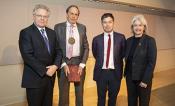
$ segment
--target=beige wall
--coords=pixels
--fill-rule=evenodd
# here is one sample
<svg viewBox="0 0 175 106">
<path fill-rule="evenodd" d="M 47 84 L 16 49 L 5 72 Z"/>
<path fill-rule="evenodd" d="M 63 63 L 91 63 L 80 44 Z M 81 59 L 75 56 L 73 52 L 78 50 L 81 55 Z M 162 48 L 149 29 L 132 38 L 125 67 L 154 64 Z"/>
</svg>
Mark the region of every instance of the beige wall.
<svg viewBox="0 0 175 106">
<path fill-rule="evenodd" d="M 36 3 L 44 3 L 40 0 L 4 0 L 0 2 L 0 11 L 1 15 L 0 22 L 0 52 L 0 105 L 5 104 L 22 101 L 25 100 L 25 90 L 20 87 L 21 83 L 22 71 L 22 67 L 20 55 L 18 48 L 18 42 L 19 32 L 22 28 L 26 27 L 32 23 L 32 9 Z M 175 68 L 175 35 L 174 37 L 175 29 L 174 31 L 175 23 L 175 18 L 171 17 L 166 17 L 153 15 L 145 14 L 145 16 L 148 21 L 149 29 L 148 33 L 156 38 L 158 49 L 158 59 L 156 67 L 156 71 L 161 71 L 169 69 Z M 80 7 L 81 12 L 79 21 L 87 26 L 87 31 L 88 39 L 90 46 L 90 50 L 93 37 L 103 31 L 101 27 L 100 19 L 101 15 L 105 12 L 111 12 L 114 14 L 116 21 L 115 30 L 125 34 L 127 39 L 131 35 L 130 26 L 130 22 L 133 16 L 137 14 L 137 13 L 124 12 L 120 11 L 109 10 L 99 9 L 84 7 Z M 52 13 L 50 19 L 49 25 L 52 29 L 54 25 L 59 22 L 65 21 L 65 10 L 68 4 L 62 3 L 45 1 L 44 4 L 50 7 Z M 92 79 L 93 69 L 93 62 L 89 62 L 94 60 L 90 52 L 90 56 L 88 63 L 88 68 L 86 80 L 85 84 L 85 88 L 87 88 L 96 85 Z"/>
</svg>

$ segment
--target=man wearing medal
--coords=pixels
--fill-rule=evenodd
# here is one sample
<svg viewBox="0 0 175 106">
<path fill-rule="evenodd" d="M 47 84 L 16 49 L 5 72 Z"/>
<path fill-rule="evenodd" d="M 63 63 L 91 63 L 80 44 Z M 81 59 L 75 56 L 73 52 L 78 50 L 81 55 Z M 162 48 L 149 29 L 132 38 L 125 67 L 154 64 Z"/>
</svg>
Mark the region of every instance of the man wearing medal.
<svg viewBox="0 0 175 106">
<path fill-rule="evenodd" d="M 75 101 L 76 106 L 83 106 L 83 92 L 85 76 L 85 70 L 86 62 L 88 58 L 89 50 L 89 45 L 87 40 L 86 31 L 86 27 L 83 25 L 79 23 L 77 23 L 78 18 L 80 13 L 79 8 L 75 5 L 71 5 L 66 9 L 66 13 L 67 21 L 62 23 L 56 24 L 54 28 L 54 29 L 56 32 L 59 44 L 60 44 L 63 54 L 63 56 L 61 68 L 57 75 L 58 75 L 59 95 L 59 106 L 69 106 L 69 96 L 70 82 L 74 82 L 76 100 Z M 79 76 L 79 79 L 70 79 L 71 73 L 73 69 L 74 74 L 76 71 L 76 76 Z"/>
</svg>

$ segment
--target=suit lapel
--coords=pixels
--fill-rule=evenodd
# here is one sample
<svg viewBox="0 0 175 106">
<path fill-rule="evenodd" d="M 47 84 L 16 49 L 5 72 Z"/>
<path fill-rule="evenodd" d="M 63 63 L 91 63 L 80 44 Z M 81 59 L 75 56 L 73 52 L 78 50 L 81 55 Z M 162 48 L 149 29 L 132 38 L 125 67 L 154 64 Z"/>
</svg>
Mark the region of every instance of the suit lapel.
<svg viewBox="0 0 175 106">
<path fill-rule="evenodd" d="M 77 22 L 77 27 L 79 35 L 80 43 L 80 51 L 81 49 L 82 41 L 83 33 L 81 28 L 79 24 Z"/>
<path fill-rule="evenodd" d="M 37 34 L 33 36 L 38 37 L 35 39 L 38 39 L 41 43 L 41 44 L 46 50 L 47 48 L 44 41 L 44 40 L 40 32 L 37 27 L 33 24 L 33 29 L 35 33 L 33 34 Z"/>
<path fill-rule="evenodd" d="M 104 59 L 104 33 L 102 34 L 101 35 L 99 44 L 100 42 L 101 46 L 100 48 L 102 49 L 100 49 L 102 53 L 102 56 L 101 54 L 102 58 L 100 59 L 102 59 L 101 63 L 102 62 L 101 64 L 103 65 Z"/>
<path fill-rule="evenodd" d="M 62 44 L 63 42 L 62 47 L 63 45 L 63 51 L 64 53 L 62 54 L 66 54 L 66 26 L 67 28 L 66 23 L 65 21 L 64 25 L 63 25 L 61 30 L 63 31 L 61 36 L 63 41 Z"/>
<path fill-rule="evenodd" d="M 132 45 L 133 41 L 133 35 L 132 38 L 128 41 L 127 42 L 126 54 L 126 58 L 128 58 Z"/>
<path fill-rule="evenodd" d="M 115 59 L 115 55 L 116 57 L 118 53 L 117 50 L 117 46 L 119 46 L 117 43 L 117 39 L 118 41 L 117 36 L 115 32 L 113 32 L 113 55 L 114 57 L 112 58 Z M 115 60 L 113 60 L 113 61 L 114 61 Z"/>
</svg>

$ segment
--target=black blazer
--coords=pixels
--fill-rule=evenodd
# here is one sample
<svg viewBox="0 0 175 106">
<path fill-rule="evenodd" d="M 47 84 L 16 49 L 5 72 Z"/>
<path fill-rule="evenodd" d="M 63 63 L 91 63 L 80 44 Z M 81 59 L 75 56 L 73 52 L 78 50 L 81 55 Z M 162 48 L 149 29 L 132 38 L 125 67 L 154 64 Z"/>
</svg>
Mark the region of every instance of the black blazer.
<svg viewBox="0 0 175 106">
<path fill-rule="evenodd" d="M 37 88 L 45 85 L 48 81 L 53 80 L 54 80 L 54 77 L 48 77 L 46 74 L 46 70 L 47 72 L 46 66 L 52 65 L 54 64 L 60 67 L 62 55 L 59 45 L 58 45 L 55 32 L 53 30 L 46 27 L 46 32 L 49 40 L 49 44 L 51 53 L 49 54 L 43 38 L 40 32 L 37 27 L 33 24 L 32 25 L 20 31 L 19 43 L 19 47 L 24 63 L 24 68 L 22 80 L 22 87 L 27 88 Z"/>
<path fill-rule="evenodd" d="M 114 52 L 114 63 L 115 69 L 114 74 L 116 78 L 120 80 L 122 78 L 123 68 L 123 60 L 125 52 L 125 43 L 126 41 L 124 35 L 116 32 L 114 32 L 114 38 L 113 36 L 114 42 L 114 47 L 113 45 L 114 49 L 113 48 Z M 96 81 L 97 81 L 101 73 L 104 59 L 104 33 L 103 33 L 95 37 L 94 38 L 92 44 L 92 52 L 95 59 L 95 63 L 93 79 Z"/>
<path fill-rule="evenodd" d="M 149 83 L 152 80 L 154 68 L 155 68 L 157 54 L 157 50 L 156 43 L 154 38 L 149 36 L 145 34 L 144 34 L 140 40 L 137 47 L 136 48 L 133 56 L 132 65 L 132 71 L 131 75 L 133 80 L 140 80 L 145 83 Z M 127 59 L 129 55 L 129 54 L 132 44 L 134 37 L 134 36 L 131 37 L 127 39 L 126 50 L 126 52 L 125 61 L 127 65 Z M 126 67 L 125 70 L 125 72 L 126 78 L 129 73 L 130 70 Z"/>
</svg>

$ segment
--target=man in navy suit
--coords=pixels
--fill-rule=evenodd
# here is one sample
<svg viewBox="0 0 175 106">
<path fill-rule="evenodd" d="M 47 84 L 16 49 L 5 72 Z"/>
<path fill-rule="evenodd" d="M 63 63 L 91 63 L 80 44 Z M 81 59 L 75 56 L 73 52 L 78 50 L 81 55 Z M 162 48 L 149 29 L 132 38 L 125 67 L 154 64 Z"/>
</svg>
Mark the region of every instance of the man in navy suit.
<svg viewBox="0 0 175 106">
<path fill-rule="evenodd" d="M 106 93 L 108 90 L 108 106 L 116 106 L 116 103 L 117 97 L 120 87 L 122 77 L 123 69 L 123 60 L 125 49 L 125 43 L 126 41 L 124 35 L 113 31 L 114 23 L 114 16 L 110 13 L 106 13 L 102 15 L 101 20 L 101 21 L 104 31 L 105 32 L 95 37 L 94 38 L 92 44 L 92 49 L 93 55 L 96 61 L 95 64 L 94 70 L 94 74 L 93 78 L 96 82 L 97 87 L 98 99 L 98 106 L 105 106 Z"/>
<path fill-rule="evenodd" d="M 53 30 L 47 27 L 46 27 L 49 16 L 50 10 L 49 12 L 49 8 L 44 5 L 36 5 L 33 11 L 33 15 L 34 23 L 28 27 L 22 30 L 21 29 L 19 40 L 19 46 L 20 50 L 24 63 L 24 68 L 22 80 L 22 87 L 26 89 L 28 105 L 31 106 L 52 106 L 53 90 L 55 78 L 55 71 L 59 68 L 61 63 L 62 55 L 60 48 L 57 41 L 56 34 Z"/>
</svg>

